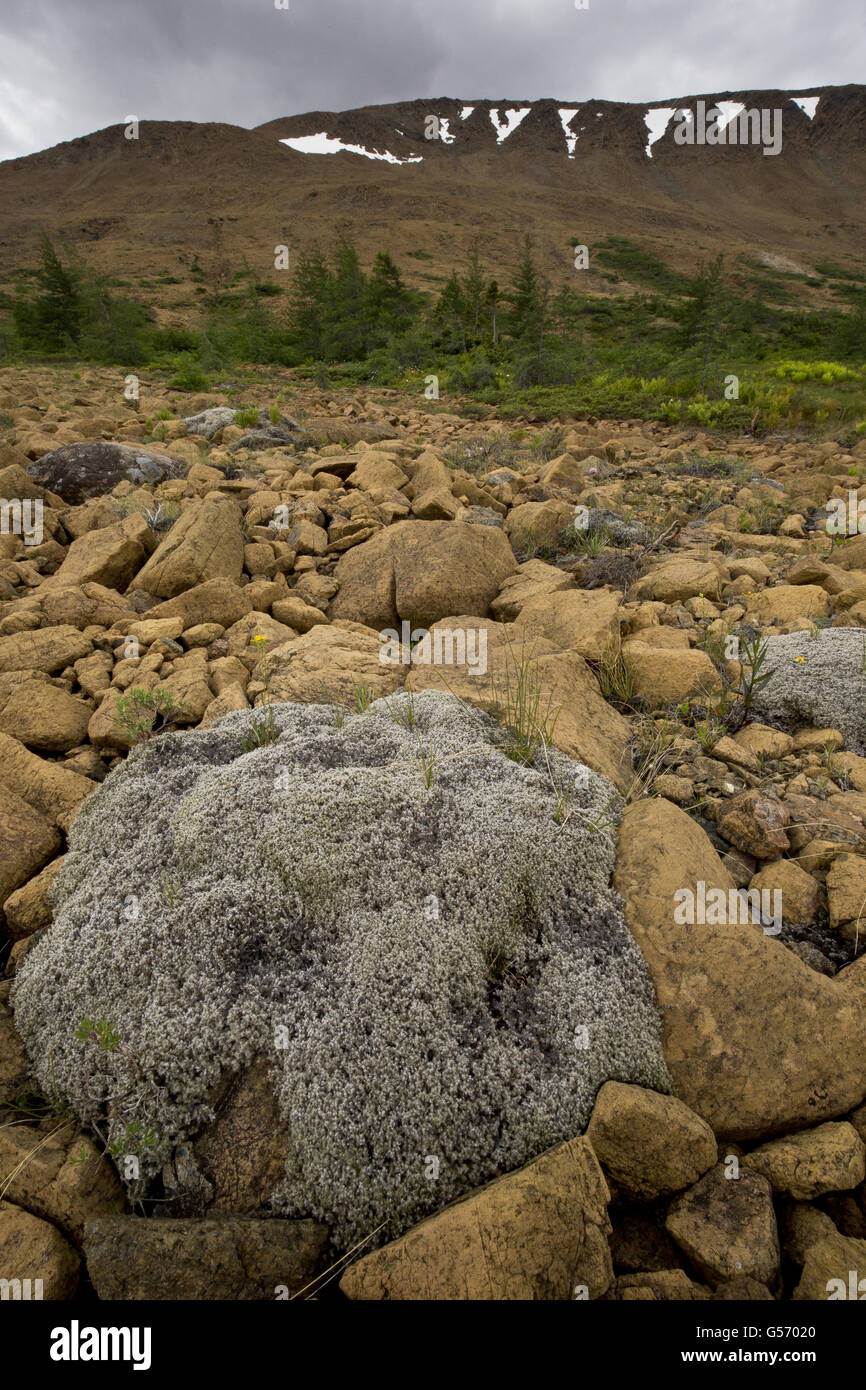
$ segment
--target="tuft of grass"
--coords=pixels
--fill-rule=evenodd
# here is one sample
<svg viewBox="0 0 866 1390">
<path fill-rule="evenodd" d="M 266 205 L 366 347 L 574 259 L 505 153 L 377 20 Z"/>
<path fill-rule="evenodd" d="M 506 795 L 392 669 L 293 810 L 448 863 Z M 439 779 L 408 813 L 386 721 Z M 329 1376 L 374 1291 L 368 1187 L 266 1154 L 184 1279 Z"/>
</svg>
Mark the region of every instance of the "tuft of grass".
<svg viewBox="0 0 866 1390">
<path fill-rule="evenodd" d="M 741 637 L 740 649 L 741 681 L 740 695 L 743 703 L 743 716 L 748 714 L 757 691 L 771 678 L 773 671 L 764 669 L 768 651 L 768 641 L 757 632 Z"/>
<path fill-rule="evenodd" d="M 456 442 L 443 450 L 443 457 L 452 466 L 474 474 L 481 474 L 503 467 L 513 467 L 519 451 L 514 441 L 508 437 L 495 432 L 489 434 L 476 436 Z"/>
<path fill-rule="evenodd" d="M 562 426 L 552 425 L 542 430 L 531 442 L 530 450 L 534 460 L 540 463 L 545 463 L 558 456 L 562 449 L 565 432 Z"/>
<path fill-rule="evenodd" d="M 633 780 L 626 793 L 626 802 L 630 803 L 647 796 L 656 778 L 676 760 L 676 751 L 673 746 L 675 738 L 675 726 L 660 725 L 645 715 L 636 723 L 631 742 L 635 770 Z"/>
<path fill-rule="evenodd" d="M 359 713 L 364 713 L 368 711 L 374 699 L 374 691 L 363 683 L 353 682 L 353 689 L 357 709 Z"/>
<path fill-rule="evenodd" d="M 510 637 L 506 637 L 506 658 L 500 671 L 492 679 L 495 715 L 501 726 L 501 749 L 511 760 L 526 766 L 533 761 L 539 747 L 551 744 L 559 710 L 554 711 L 552 694 L 544 701 L 540 674 L 534 654 L 534 646 L 527 652 L 524 638 L 519 656 L 515 652 Z"/>
<path fill-rule="evenodd" d="M 268 637 L 260 634 L 251 638 L 250 644 L 262 652 L 262 678 L 264 686 L 263 703 L 267 710 L 263 718 L 253 720 L 250 730 L 240 741 L 243 752 L 249 752 L 261 747 L 278 741 L 279 733 L 274 721 L 269 684 L 269 670 L 267 654 Z"/>
<path fill-rule="evenodd" d="M 724 728 L 718 725 L 709 711 L 705 720 L 694 723 L 694 731 L 702 750 L 706 753 L 710 753 L 724 732 Z"/>
<path fill-rule="evenodd" d="M 396 706 L 389 700 L 385 702 L 386 708 L 389 716 L 395 724 L 408 730 L 414 730 L 417 725 L 417 718 L 414 692 L 408 682 L 404 690 L 407 697 L 404 706 Z"/>
<path fill-rule="evenodd" d="M 632 709 L 636 704 L 638 683 L 636 670 L 630 658 L 618 646 L 612 645 L 606 649 L 599 662 L 593 664 L 603 697 L 611 703 L 623 709 Z"/>
<path fill-rule="evenodd" d="M 417 739 L 418 747 L 418 754 L 425 786 L 429 790 L 432 786 L 437 758 L 435 747 L 431 744 L 425 747 L 418 735 Z"/>
<path fill-rule="evenodd" d="M 168 876 L 163 874 L 162 879 L 163 889 L 170 906 L 174 906 L 177 899 L 177 890 L 176 886 Z"/>
<path fill-rule="evenodd" d="M 690 457 L 670 466 L 670 472 L 676 475 L 704 479 L 727 479 L 744 480 L 749 472 L 748 464 L 743 460 L 720 455 L 711 454 Z"/>
<path fill-rule="evenodd" d="M 241 738 L 241 750 L 246 753 L 261 747 L 278 741 L 279 733 L 274 721 L 273 711 L 270 705 L 267 705 L 265 717 L 253 720 L 249 732 Z"/>
<path fill-rule="evenodd" d="M 610 587 L 626 591 L 641 577 L 647 567 L 644 551 L 638 552 L 612 552 L 590 559 L 580 567 L 580 587 L 589 590 L 604 587 Z"/>
<path fill-rule="evenodd" d="M 606 527 L 593 527 L 581 528 L 570 526 L 563 535 L 563 539 L 570 553 L 595 558 L 601 554 L 608 542 L 609 537 Z"/>
</svg>

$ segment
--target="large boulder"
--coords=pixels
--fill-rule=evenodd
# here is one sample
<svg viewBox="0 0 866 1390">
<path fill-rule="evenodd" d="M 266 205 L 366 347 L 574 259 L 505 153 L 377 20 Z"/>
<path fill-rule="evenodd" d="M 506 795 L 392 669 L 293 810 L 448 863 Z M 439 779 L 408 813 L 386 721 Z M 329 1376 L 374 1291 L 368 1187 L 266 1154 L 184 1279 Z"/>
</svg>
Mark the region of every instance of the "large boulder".
<svg viewBox="0 0 866 1390">
<path fill-rule="evenodd" d="M 148 619 L 157 620 L 181 618 L 183 631 L 205 623 L 216 623 L 225 628 L 229 628 L 253 609 L 253 603 L 247 592 L 236 583 L 224 578 L 216 578 L 207 580 L 188 589 L 148 610 Z"/>
<path fill-rule="evenodd" d="M 560 592 L 543 592 L 527 600 L 522 606 L 517 622 L 520 627 L 546 638 L 564 650 L 572 651 L 589 660 L 599 660 L 607 653 L 619 647 L 620 631 L 618 615 L 622 595 L 614 590 L 601 588 L 596 590 L 564 589 Z"/>
<path fill-rule="evenodd" d="M 604 1168 L 626 1200 L 651 1201 L 692 1185 L 717 1161 L 717 1144 L 711 1127 L 678 1099 L 617 1081 L 609 1081 L 600 1089 L 586 1135 Z"/>
<path fill-rule="evenodd" d="M 772 1283 L 778 1275 L 780 1260 L 779 1241 L 770 1185 L 763 1176 L 744 1168 L 737 1177 L 732 1176 L 725 1163 L 719 1163 L 696 1184 L 672 1202 L 667 1212 L 666 1229 L 706 1281 L 714 1287 L 742 1275 L 765 1284 Z"/>
<path fill-rule="evenodd" d="M 122 1212 L 125 1204 L 123 1191 L 114 1166 L 88 1136 L 75 1131 L 74 1126 L 61 1124 L 46 1134 L 24 1125 L 0 1127 L 0 1185 L 7 1199 L 57 1226 L 76 1246 L 80 1246 L 85 1221 L 89 1218 Z"/>
<path fill-rule="evenodd" d="M 36 811 L 45 816 L 54 824 L 65 830 L 79 805 L 95 788 L 96 782 L 52 760 L 41 758 L 27 750 L 23 744 L 0 732 L 0 782 L 28 802 Z"/>
<path fill-rule="evenodd" d="M 89 626 L 95 625 L 109 627 L 126 618 L 134 616 L 134 610 L 128 600 L 113 590 L 97 583 L 89 581 L 80 586 L 53 586 L 43 582 L 38 591 L 43 622 L 49 625 L 72 626 L 82 631 Z"/>
<path fill-rule="evenodd" d="M 27 472 L 36 483 L 62 497 L 66 502 L 75 505 L 110 491 L 120 482 L 127 480 L 142 484 L 155 484 L 165 480 L 186 476 L 186 466 L 177 460 L 142 447 L 100 441 L 69 444 L 45 454 L 28 467 Z"/>
<path fill-rule="evenodd" d="M 282 1133 L 283 1178 L 269 1198 L 277 1214 L 325 1220 L 343 1249 L 376 1230 L 381 1243 L 498 1174 L 510 1171 L 583 1130 L 599 1087 L 612 1077 L 662 1091 L 671 1087 L 659 1046 L 659 1020 L 646 968 L 609 887 L 617 797 L 609 781 L 551 749 L 524 767 L 504 756 L 493 721 L 448 695 L 393 696 L 337 721 L 330 706 L 272 705 L 277 742 L 250 743 L 260 711 L 232 713 L 207 730 L 166 735 L 138 746 L 82 807 L 71 829 L 68 855 L 54 886 L 55 920 L 22 961 L 12 989 L 16 1024 L 37 1071 L 86 1123 L 100 1111 L 99 1094 L 118 1095 L 109 1124 L 115 1142 L 133 1117 L 154 1134 L 140 1154 L 142 1181 L 182 1169 L 178 1147 L 207 1131 L 217 1090 L 231 1074 L 242 1075 L 257 1055 L 268 1065 Z M 108 1021 L 123 1046 L 108 1052 L 79 1036 L 84 1017 Z M 271 1166 L 275 1126 L 271 1122 L 260 1160 Z"/>
<path fill-rule="evenodd" d="M 109 526 L 89 531 L 73 541 L 57 573 L 43 582 L 50 588 L 61 588 L 93 582 L 115 590 L 124 590 L 144 563 L 152 543 L 152 533 L 143 517 L 133 514 L 122 521 Z"/>
<path fill-rule="evenodd" d="M 362 688 L 375 698 L 390 695 L 402 687 L 407 669 L 401 665 L 384 664 L 381 659 L 383 647 L 377 634 L 361 624 L 340 621 L 335 624 L 317 624 L 307 632 L 268 651 L 267 658 L 268 684 L 272 698 L 303 703 L 335 704 L 355 708 Z"/>
<path fill-rule="evenodd" d="M 625 791 L 631 779 L 632 764 L 628 746 L 630 724 L 602 698 L 597 679 L 582 657 L 543 638 L 530 638 L 525 630 L 462 615 L 437 622 L 412 651 L 411 666 L 406 668 L 406 688 L 448 691 L 472 705 L 494 712 L 506 723 L 525 720 L 535 705 L 536 721 L 545 725 L 555 747 L 587 764 Z M 463 654 L 458 644 L 463 633 Z M 518 707 L 524 701 L 522 714 Z"/>
<path fill-rule="evenodd" d="M 721 593 L 721 586 L 728 577 L 728 572 L 720 562 L 699 559 L 683 555 L 677 555 L 662 561 L 647 575 L 637 580 L 632 587 L 630 596 L 636 599 L 655 600 L 671 604 L 701 595 L 711 600 L 718 599 Z"/>
<path fill-rule="evenodd" d="M 33 676 L 16 682 L 10 686 L 0 678 L 0 730 L 28 747 L 47 752 L 64 752 L 78 746 L 84 740 L 92 713 L 91 707 L 83 700 L 54 685 L 49 681 Z"/>
<path fill-rule="evenodd" d="M 785 1193 L 799 1200 L 810 1200 L 829 1192 L 839 1192 L 858 1187 L 866 1176 L 866 1149 L 852 1123 L 824 1123 L 815 1129 L 773 1140 L 752 1151 L 747 1158 L 748 1166 L 766 1177 L 776 1192 Z"/>
<path fill-rule="evenodd" d="M 26 671 L 55 672 L 73 664 L 77 660 L 90 654 L 93 649 L 93 643 L 72 625 L 62 624 L 56 626 L 22 632 L 0 637 L 0 672 Z"/>
<path fill-rule="evenodd" d="M 0 1200 L 0 1279 L 10 1280 L 10 1298 L 58 1301 L 73 1298 L 78 1286 L 81 1259 L 56 1227 L 12 1203 Z"/>
<path fill-rule="evenodd" d="M 287 1299 L 307 1288 L 324 1269 L 328 1235 L 326 1227 L 311 1221 L 235 1218 L 219 1220 L 173 1219 L 150 1220 L 129 1216 L 102 1216 L 89 1219 L 85 1227 L 85 1247 L 89 1275 L 101 1300 L 162 1300 L 237 1301 Z"/>
<path fill-rule="evenodd" d="M 231 407 L 217 406 L 187 417 L 182 417 L 182 422 L 186 427 L 187 434 L 198 436 L 211 440 L 227 426 L 234 424 L 236 413 Z"/>
<path fill-rule="evenodd" d="M 217 497 L 194 501 L 183 513 L 137 576 L 136 586 L 160 598 L 169 599 L 208 580 L 225 579 L 237 584 L 243 571 L 244 541 L 241 509 L 232 499 Z"/>
<path fill-rule="evenodd" d="M 597 1298 L 604 1294 L 614 1280 L 607 1238 L 611 1228 L 607 1214 L 608 1190 L 590 1143 L 577 1137 L 433 1217 L 394 1242 L 352 1264 L 341 1279 L 340 1288 L 349 1298 L 363 1300 L 569 1300 L 577 1297 L 579 1285 L 584 1297 Z"/>
<path fill-rule="evenodd" d="M 633 673 L 637 695 L 654 707 L 670 704 L 692 697 L 702 697 L 706 699 L 722 690 L 722 681 L 708 654 L 700 649 L 676 649 L 639 640 L 643 632 L 623 645 L 623 653 Z M 656 629 L 647 629 L 651 634 Z"/>
<path fill-rule="evenodd" d="M 505 522 L 505 530 L 512 545 L 517 550 L 531 550 L 536 547 L 554 547 L 575 519 L 575 508 L 573 503 L 555 499 L 542 502 L 520 502 L 510 510 Z"/>
<path fill-rule="evenodd" d="M 685 900 L 674 895 L 688 889 L 697 897 L 699 882 L 729 894 L 736 887 L 703 829 L 671 802 L 662 798 L 634 803 L 626 811 L 620 831 L 614 886 L 625 900 L 627 921 L 647 960 L 665 1021 L 663 1045 L 678 1096 L 710 1124 L 718 1136 L 736 1140 L 757 1139 L 811 1126 L 846 1114 L 863 1100 L 866 1088 L 862 1059 L 866 1045 L 866 1016 L 855 993 L 810 969 L 788 948 L 751 925 L 678 924 L 675 915 Z"/>
<path fill-rule="evenodd" d="M 61 838 L 54 825 L 7 785 L 0 783 L 0 874 L 0 905 L 4 902 L 12 892 L 28 880 L 55 854 L 61 843 Z"/>
<path fill-rule="evenodd" d="M 490 605 L 491 617 L 504 622 L 512 622 L 517 618 L 526 604 L 556 593 L 561 590 L 571 590 L 574 586 L 572 577 L 556 567 L 535 558 L 519 565 L 517 570 L 504 581 L 500 592 Z"/>
<path fill-rule="evenodd" d="M 832 610 L 830 597 L 822 587 L 812 584 L 781 584 L 761 590 L 747 598 L 746 605 L 749 617 L 762 626 L 780 625 L 805 620 L 827 619 Z"/>
<path fill-rule="evenodd" d="M 442 521 L 411 521 L 389 526 L 371 539 L 346 552 L 337 563 L 334 577 L 341 587 L 329 608 L 331 619 L 348 619 L 378 630 L 397 627 L 402 619 L 417 627 L 428 627 L 448 614 L 461 613 L 485 617 L 505 578 L 517 569 L 515 558 L 502 532 L 497 528 Z"/>
</svg>

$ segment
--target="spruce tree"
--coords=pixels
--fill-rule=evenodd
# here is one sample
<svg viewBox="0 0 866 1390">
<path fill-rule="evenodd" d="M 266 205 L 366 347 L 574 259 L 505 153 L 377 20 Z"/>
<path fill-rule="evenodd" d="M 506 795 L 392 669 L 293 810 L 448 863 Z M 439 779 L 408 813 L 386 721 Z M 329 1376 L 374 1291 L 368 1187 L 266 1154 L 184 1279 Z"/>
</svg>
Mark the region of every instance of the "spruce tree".
<svg viewBox="0 0 866 1390">
<path fill-rule="evenodd" d="M 290 307 L 288 315 L 288 336 L 301 358 L 321 359 L 324 351 L 326 323 L 330 312 L 332 275 L 318 246 L 299 253 L 292 278 Z"/>
<path fill-rule="evenodd" d="M 434 318 L 439 331 L 442 345 L 446 351 L 463 352 L 467 351 L 466 324 L 466 304 L 462 286 L 456 272 L 454 270 L 444 287 L 434 312 Z"/>
<path fill-rule="evenodd" d="M 467 333 L 473 343 L 478 344 L 483 336 L 483 321 L 485 306 L 485 283 L 477 249 L 473 249 L 469 258 L 467 272 L 461 283 L 465 313 Z"/>
<path fill-rule="evenodd" d="M 362 357 L 366 349 L 367 332 L 365 320 L 366 279 L 361 268 L 357 251 L 352 243 L 341 241 L 334 260 L 334 272 L 329 283 L 329 309 L 325 341 L 325 358 L 332 361 L 348 361 Z"/>
<path fill-rule="evenodd" d="M 410 290 L 404 285 L 399 270 L 388 252 L 379 252 L 376 257 L 366 289 L 366 318 L 374 334 L 382 341 L 405 331 L 411 323 L 414 310 L 413 297 Z"/>
<path fill-rule="evenodd" d="M 511 308 L 508 320 L 508 329 L 511 336 L 517 340 L 528 339 L 536 342 L 542 330 L 543 294 L 538 272 L 533 259 L 531 238 L 527 234 L 509 295 Z"/>
<path fill-rule="evenodd" d="M 33 278 L 41 292 L 35 297 L 17 298 L 13 306 L 13 315 L 16 327 L 25 347 L 47 352 L 62 351 L 77 343 L 81 333 L 81 284 L 71 269 L 63 263 L 47 235 L 43 233 L 41 239 L 41 263 Z"/>
<path fill-rule="evenodd" d="M 686 354 L 696 360 L 700 376 L 701 390 L 705 388 L 712 364 L 727 326 L 727 319 L 730 307 L 730 298 L 724 278 L 724 256 L 720 254 L 710 262 L 700 264 L 697 276 L 689 283 L 687 304 L 682 312 L 680 339 Z"/>
</svg>

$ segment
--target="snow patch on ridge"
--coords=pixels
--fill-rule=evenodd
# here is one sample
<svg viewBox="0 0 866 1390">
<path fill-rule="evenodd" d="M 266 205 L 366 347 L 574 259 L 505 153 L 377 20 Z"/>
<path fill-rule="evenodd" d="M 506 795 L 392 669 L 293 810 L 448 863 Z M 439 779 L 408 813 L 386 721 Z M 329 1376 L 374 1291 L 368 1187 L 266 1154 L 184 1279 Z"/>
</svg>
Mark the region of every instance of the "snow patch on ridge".
<svg viewBox="0 0 866 1390">
<path fill-rule="evenodd" d="M 389 151 L 381 152 L 369 150 L 362 146 L 346 144 L 335 137 L 329 137 L 325 131 L 309 136 L 284 138 L 278 141 L 304 154 L 333 154 L 343 151 L 354 153 L 372 159 L 399 165 L 423 161 L 423 156 L 409 156 L 402 160 Z"/>
<path fill-rule="evenodd" d="M 558 113 L 567 142 L 569 158 L 573 158 L 576 144 L 579 138 L 579 134 L 574 133 L 570 128 L 570 122 L 578 113 L 581 108 L 559 108 Z"/>
<path fill-rule="evenodd" d="M 811 121 L 815 116 L 820 99 L 820 97 L 792 97 L 791 100 L 794 101 Z"/>
<path fill-rule="evenodd" d="M 512 108 L 505 111 L 505 122 L 500 122 L 498 108 L 491 108 L 490 113 L 491 121 L 497 133 L 497 143 L 502 144 L 514 131 L 530 111 L 531 108 Z"/>
<path fill-rule="evenodd" d="M 465 121 L 473 113 L 476 108 L 470 105 L 461 107 L 460 116 L 461 121 Z"/>
<path fill-rule="evenodd" d="M 667 107 L 662 108 L 651 108 L 646 111 L 644 119 L 649 135 L 645 150 L 648 157 L 652 158 L 652 145 L 662 138 L 666 131 L 671 119 L 679 108 Z"/>
<path fill-rule="evenodd" d="M 746 110 L 745 104 L 736 102 L 724 101 L 720 101 L 715 104 L 717 109 L 721 111 L 724 124 L 725 133 L 731 123 L 737 120 L 742 112 Z"/>
</svg>

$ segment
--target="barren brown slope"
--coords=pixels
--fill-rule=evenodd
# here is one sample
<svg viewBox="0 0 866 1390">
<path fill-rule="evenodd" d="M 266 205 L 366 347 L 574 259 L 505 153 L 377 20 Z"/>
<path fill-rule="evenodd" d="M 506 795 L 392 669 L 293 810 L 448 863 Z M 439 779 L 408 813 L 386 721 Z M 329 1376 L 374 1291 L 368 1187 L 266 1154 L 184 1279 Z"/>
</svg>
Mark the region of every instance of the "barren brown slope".
<svg viewBox="0 0 866 1390">
<path fill-rule="evenodd" d="M 691 269 L 702 256 L 722 249 L 733 257 L 770 251 L 811 269 L 816 261 L 857 262 L 866 246 L 866 87 L 853 86 L 788 92 L 730 92 L 703 97 L 783 110 L 784 144 L 778 157 L 752 147 L 678 146 L 671 125 L 647 155 L 646 105 L 597 101 L 426 99 L 337 113 L 317 112 L 277 119 L 251 131 L 225 124 L 142 122 L 138 140 L 127 140 L 120 125 L 0 166 L 0 274 L 32 262 L 40 228 L 71 242 L 86 242 L 91 263 L 132 283 L 171 274 L 181 285 L 142 289 L 170 317 L 184 317 L 189 301 L 188 271 L 196 258 L 210 279 L 225 277 L 246 258 L 254 270 L 273 273 L 274 245 L 285 241 L 293 250 L 345 234 L 357 243 L 364 261 L 384 247 L 396 257 L 410 282 L 433 289 L 476 243 L 486 264 L 501 276 L 513 262 L 521 235 L 531 232 L 545 271 L 557 281 L 571 273 L 571 240 L 591 242 L 611 233 L 628 236 L 680 269 Z M 304 154 L 280 141 L 319 134 L 406 162 L 392 163 L 353 153 Z M 500 144 L 490 112 L 529 108 L 528 114 Z M 560 109 L 577 110 L 570 127 L 578 138 L 570 159 Z M 444 141 L 424 138 L 431 114 L 446 122 Z M 812 120 L 791 98 L 819 97 Z M 698 97 L 676 97 L 652 106 L 695 106 Z"/>
</svg>

